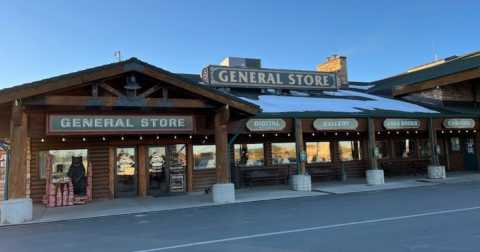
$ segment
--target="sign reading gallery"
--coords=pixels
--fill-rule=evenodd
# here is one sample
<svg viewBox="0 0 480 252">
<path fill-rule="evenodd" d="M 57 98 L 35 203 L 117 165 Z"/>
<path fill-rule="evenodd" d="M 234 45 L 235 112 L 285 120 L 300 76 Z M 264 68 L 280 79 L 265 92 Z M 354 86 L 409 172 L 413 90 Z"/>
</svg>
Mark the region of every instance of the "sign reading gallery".
<svg viewBox="0 0 480 252">
<path fill-rule="evenodd" d="M 358 121 L 355 119 L 316 119 L 313 123 L 313 127 L 317 130 L 356 130 L 358 127 Z"/>
<path fill-rule="evenodd" d="M 103 116 L 75 115 L 52 115 L 48 114 L 46 122 L 47 120 L 46 134 L 52 135 L 57 134 L 79 133 L 86 134 L 92 133 L 113 134 L 123 133 L 162 132 L 172 132 L 170 131 L 191 133 L 195 132 L 194 116 L 177 115 L 159 116 L 134 116 L 136 115 L 126 116 L 117 115 L 111 116 L 107 115 Z"/>
<path fill-rule="evenodd" d="M 336 73 L 309 71 L 297 71 L 289 70 L 267 69 L 256 69 L 235 67 L 215 66 L 207 66 L 202 71 L 201 76 L 206 85 L 221 87 L 261 88 L 288 89 L 304 89 L 327 90 L 338 90 Z"/>
</svg>

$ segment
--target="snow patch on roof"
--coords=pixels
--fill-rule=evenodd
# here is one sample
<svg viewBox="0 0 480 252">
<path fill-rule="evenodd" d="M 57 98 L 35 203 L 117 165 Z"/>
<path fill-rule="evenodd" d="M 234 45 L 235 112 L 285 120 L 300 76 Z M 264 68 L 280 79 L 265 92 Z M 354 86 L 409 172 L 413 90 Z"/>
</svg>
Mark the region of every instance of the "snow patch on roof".
<svg viewBox="0 0 480 252">
<path fill-rule="evenodd" d="M 366 90 L 374 86 L 375 85 L 367 85 L 363 86 L 362 84 L 362 86 L 358 85 L 353 85 L 349 84 L 349 88 L 353 88 L 358 89 Z"/>
<path fill-rule="evenodd" d="M 386 110 L 406 112 L 433 113 L 439 113 L 436 111 L 430 110 L 420 106 L 406 102 L 376 96 L 353 91 L 342 90 L 337 92 L 324 92 L 324 94 L 328 94 L 334 96 L 355 96 L 368 98 L 372 100 L 359 100 L 335 98 L 303 97 L 260 95 L 258 100 L 256 100 L 240 97 L 242 99 L 257 105 L 261 107 L 263 113 L 298 112 L 340 112 L 355 113 L 362 112 L 362 110 Z"/>
</svg>

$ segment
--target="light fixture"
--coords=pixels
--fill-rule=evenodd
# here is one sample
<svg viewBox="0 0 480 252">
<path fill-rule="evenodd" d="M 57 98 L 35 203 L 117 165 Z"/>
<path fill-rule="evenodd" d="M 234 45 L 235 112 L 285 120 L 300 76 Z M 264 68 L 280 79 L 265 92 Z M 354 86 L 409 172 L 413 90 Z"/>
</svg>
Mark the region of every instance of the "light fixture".
<svg viewBox="0 0 480 252">
<path fill-rule="evenodd" d="M 288 133 L 289 138 L 290 137 L 290 133 Z"/>
<path fill-rule="evenodd" d="M 405 132 L 408 134 L 409 134 L 409 131 Z"/>
<path fill-rule="evenodd" d="M 476 133 L 476 130 L 472 131 L 475 133 Z"/>
<path fill-rule="evenodd" d="M 42 137 L 41 142 L 44 142 L 44 138 L 43 139 Z"/>
<path fill-rule="evenodd" d="M 107 139 L 104 137 L 102 137 L 102 140 L 105 141 Z"/>
<path fill-rule="evenodd" d="M 83 137 L 83 141 L 86 141 L 85 137 Z"/>
<path fill-rule="evenodd" d="M 399 131 L 397 131 L 397 134 L 399 134 Z"/>
<path fill-rule="evenodd" d="M 190 134 L 189 138 L 192 139 L 192 135 Z"/>
<path fill-rule="evenodd" d="M 418 134 L 418 131 L 415 131 L 415 134 Z"/>
<path fill-rule="evenodd" d="M 337 132 L 335 132 L 335 135 L 337 135 Z"/>
<path fill-rule="evenodd" d="M 127 83 L 124 87 L 125 89 L 132 90 L 140 89 L 141 87 L 136 81 L 136 79 L 134 75 L 133 76 L 133 72 L 132 75 L 128 77 L 127 78 Z"/>
<path fill-rule="evenodd" d="M 121 138 L 122 142 L 124 139 L 123 135 Z"/>
<path fill-rule="evenodd" d="M 277 132 L 276 134 L 275 132 L 275 136 L 278 136 Z"/>
<path fill-rule="evenodd" d="M 453 133 L 451 129 L 450 132 L 451 133 Z"/>
<path fill-rule="evenodd" d="M 461 133 L 460 129 L 459 131 L 458 129 L 458 133 Z"/>
<path fill-rule="evenodd" d="M 380 135 L 380 132 L 377 132 L 378 135 Z"/>
<path fill-rule="evenodd" d="M 315 133 L 312 133 L 312 136 L 315 136 Z"/>
<path fill-rule="evenodd" d="M 349 135 L 349 132 L 346 132 L 346 135 Z"/>
<path fill-rule="evenodd" d="M 442 129 L 441 133 L 443 134 L 444 132 Z"/>
<path fill-rule="evenodd" d="M 388 131 L 388 134 L 390 134 L 390 131 Z"/>
<path fill-rule="evenodd" d="M 326 132 L 324 132 L 324 136 L 326 136 Z"/>
<path fill-rule="evenodd" d="M 357 131 L 357 135 L 360 135 L 359 131 L 358 133 Z"/>
<path fill-rule="evenodd" d="M 141 134 L 139 138 L 141 141 L 143 138 Z"/>
<path fill-rule="evenodd" d="M 206 134 L 205 139 L 208 139 L 208 136 Z"/>
<path fill-rule="evenodd" d="M 64 137 L 63 136 L 62 141 L 66 141 Z"/>
<path fill-rule="evenodd" d="M 249 137 L 251 137 L 251 134 L 249 134 Z"/>
<path fill-rule="evenodd" d="M 263 137 L 266 135 L 262 134 L 262 138 Z"/>
<path fill-rule="evenodd" d="M 156 139 L 157 137 L 157 141 L 159 139 L 159 135 L 157 135 Z"/>
<path fill-rule="evenodd" d="M 468 130 L 466 130 L 466 133 L 468 133 Z"/>
<path fill-rule="evenodd" d="M 177 136 L 175 134 L 174 139 L 177 139 Z"/>
</svg>

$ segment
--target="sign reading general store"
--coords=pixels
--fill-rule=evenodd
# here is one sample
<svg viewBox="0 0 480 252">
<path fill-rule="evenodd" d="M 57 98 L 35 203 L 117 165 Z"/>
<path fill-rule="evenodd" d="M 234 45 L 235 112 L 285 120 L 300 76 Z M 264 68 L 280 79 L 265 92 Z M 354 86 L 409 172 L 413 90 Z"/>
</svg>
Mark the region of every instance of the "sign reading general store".
<svg viewBox="0 0 480 252">
<path fill-rule="evenodd" d="M 286 122 L 282 119 L 250 119 L 246 126 L 250 131 L 281 131 L 285 128 L 286 124 Z"/>
<path fill-rule="evenodd" d="M 443 126 L 448 129 L 456 129 L 463 128 L 461 129 L 468 128 L 474 128 L 475 126 L 475 121 L 472 119 L 445 119 L 443 122 Z"/>
<path fill-rule="evenodd" d="M 234 67 L 216 66 L 207 66 L 202 71 L 201 77 L 206 84 L 211 86 L 222 87 L 262 88 L 289 89 L 304 89 L 327 90 L 337 90 L 337 79 L 335 73 L 308 71 L 279 70 L 275 69 L 254 69 Z"/>
<path fill-rule="evenodd" d="M 383 123 L 383 125 L 385 128 L 386 129 L 415 129 L 420 127 L 420 121 L 416 119 L 385 119 Z"/>
<path fill-rule="evenodd" d="M 313 123 L 313 127 L 317 130 L 356 130 L 358 127 L 358 121 L 355 119 L 316 119 Z"/>
<path fill-rule="evenodd" d="M 93 133 L 111 134 L 126 133 L 130 133 L 153 132 L 157 133 L 166 132 L 184 132 L 191 133 L 195 132 L 194 116 L 184 115 L 152 116 L 118 115 L 101 115 L 96 116 L 84 115 L 54 115 L 48 114 L 47 121 L 46 134 L 57 134 L 80 133 L 84 134 Z"/>
</svg>

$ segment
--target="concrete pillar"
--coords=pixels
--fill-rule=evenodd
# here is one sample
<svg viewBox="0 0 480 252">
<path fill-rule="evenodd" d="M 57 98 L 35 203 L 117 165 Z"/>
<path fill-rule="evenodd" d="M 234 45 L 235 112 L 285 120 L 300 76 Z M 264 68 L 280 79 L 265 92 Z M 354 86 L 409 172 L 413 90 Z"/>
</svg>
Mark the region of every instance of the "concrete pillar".
<svg viewBox="0 0 480 252">
<path fill-rule="evenodd" d="M 292 178 L 293 186 L 293 190 L 296 191 L 311 191 L 311 177 L 308 175 L 293 175 L 293 180 Z"/>
<path fill-rule="evenodd" d="M 435 165 L 437 166 L 431 165 L 427 167 L 428 171 L 428 178 L 431 179 L 445 179 L 446 177 L 446 175 L 445 166 L 443 166 Z"/>
</svg>

